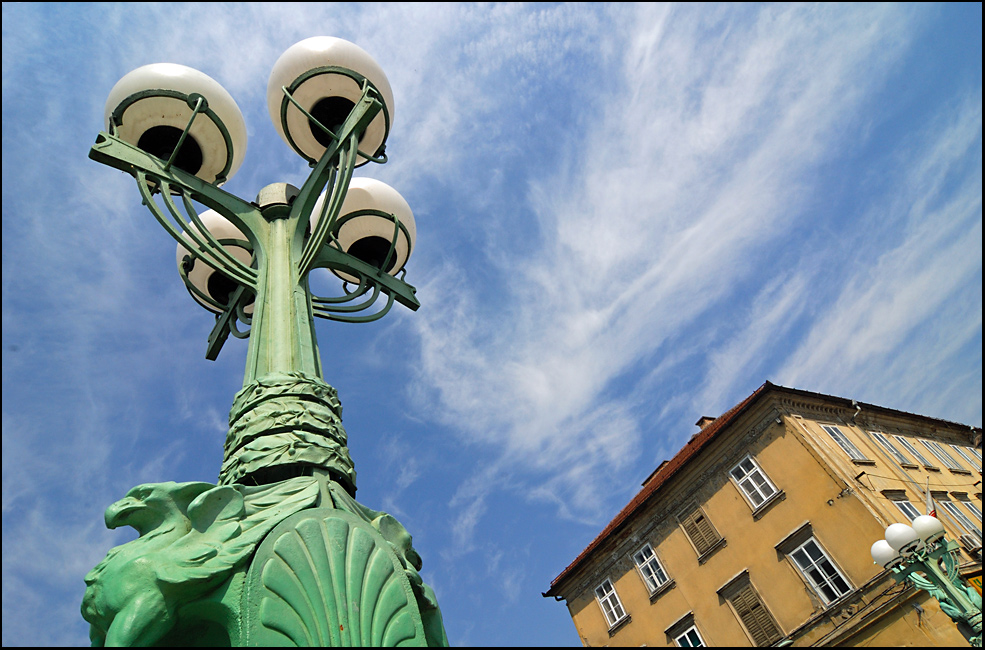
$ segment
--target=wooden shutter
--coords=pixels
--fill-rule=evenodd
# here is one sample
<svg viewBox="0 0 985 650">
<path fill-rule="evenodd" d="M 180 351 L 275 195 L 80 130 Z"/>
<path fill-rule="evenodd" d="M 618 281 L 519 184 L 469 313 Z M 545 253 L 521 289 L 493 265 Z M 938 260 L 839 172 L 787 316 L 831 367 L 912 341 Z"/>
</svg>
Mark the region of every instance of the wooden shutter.
<svg viewBox="0 0 985 650">
<path fill-rule="evenodd" d="M 688 514 L 680 520 L 682 526 L 694 545 L 699 555 L 701 555 L 708 551 L 720 540 L 720 536 L 700 508 L 698 508 Z"/>
<path fill-rule="evenodd" d="M 746 584 L 740 589 L 733 593 L 729 599 L 741 621 L 749 632 L 757 646 L 768 646 L 780 639 L 782 635 L 776 623 L 761 601 L 751 584 Z"/>
</svg>

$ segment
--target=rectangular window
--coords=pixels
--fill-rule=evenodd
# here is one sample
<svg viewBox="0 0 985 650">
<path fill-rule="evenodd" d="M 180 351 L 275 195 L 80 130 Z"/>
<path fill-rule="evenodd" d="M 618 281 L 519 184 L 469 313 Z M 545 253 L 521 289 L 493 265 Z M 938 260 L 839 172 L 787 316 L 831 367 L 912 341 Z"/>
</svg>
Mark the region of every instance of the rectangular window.
<svg viewBox="0 0 985 650">
<path fill-rule="evenodd" d="M 872 431 L 871 434 L 895 460 L 901 464 L 908 465 L 912 465 L 913 461 L 908 458 L 900 451 L 892 443 L 883 433 Z"/>
<path fill-rule="evenodd" d="M 906 438 L 896 435 L 895 438 L 918 462 L 926 468 L 937 468 L 934 464 L 930 462 L 923 456 L 920 453 Z"/>
<path fill-rule="evenodd" d="M 837 426 L 831 425 L 822 425 L 822 427 L 846 454 L 853 460 L 868 460 L 865 456 Z"/>
<path fill-rule="evenodd" d="M 982 526 L 980 517 L 977 523 L 972 521 L 964 512 L 959 509 L 955 503 L 949 500 L 942 499 L 938 499 L 937 502 L 957 523 L 960 528 L 963 528 L 966 533 L 973 535 L 982 541 Z"/>
<path fill-rule="evenodd" d="M 650 544 L 648 543 L 632 556 L 640 575 L 651 594 L 668 582 L 668 577 L 659 562 Z"/>
<path fill-rule="evenodd" d="M 819 595 L 827 606 L 853 590 L 847 580 L 834 565 L 815 539 L 812 537 L 791 552 L 791 557 L 799 570 L 818 595 Z"/>
<path fill-rule="evenodd" d="M 777 624 L 770 613 L 765 607 L 758 594 L 750 583 L 746 582 L 743 586 L 729 594 L 728 599 L 742 623 L 746 627 L 756 646 L 762 647 L 771 645 L 783 637 Z"/>
<path fill-rule="evenodd" d="M 694 546 L 699 557 L 710 551 L 720 543 L 722 538 L 700 508 L 696 508 L 684 516 L 678 518 L 682 527 Z"/>
<path fill-rule="evenodd" d="M 610 628 L 627 616 L 625 612 L 610 580 L 607 579 L 595 589 L 595 595 Z"/>
<path fill-rule="evenodd" d="M 897 507 L 907 518 L 911 522 L 922 513 L 910 502 L 905 500 L 895 500 L 894 502 Z"/>
<path fill-rule="evenodd" d="M 934 441 L 925 440 L 921 440 L 922 445 L 928 449 L 935 456 L 948 468 L 954 470 L 963 470 L 964 468 L 953 459 L 940 444 Z"/>
<path fill-rule="evenodd" d="M 692 625 L 683 632 L 675 637 L 675 642 L 678 647 L 706 647 L 696 627 Z"/>
<path fill-rule="evenodd" d="M 980 455 L 976 456 L 968 450 L 957 445 L 950 445 L 955 452 L 968 462 L 970 467 L 977 468 L 980 472 L 982 469 L 982 463 Z"/>
<path fill-rule="evenodd" d="M 729 472 L 731 476 L 754 508 L 760 506 L 777 493 L 775 486 L 771 483 L 759 466 L 751 457 L 747 456 Z"/>
<path fill-rule="evenodd" d="M 969 511 L 973 514 L 972 523 L 973 525 L 978 524 L 975 533 L 981 543 L 982 540 L 982 511 L 979 505 L 977 505 L 965 497 L 963 498 L 959 498 L 960 503 Z"/>
<path fill-rule="evenodd" d="M 982 524 L 982 511 L 979 506 L 974 503 L 966 497 L 958 499 L 968 510 L 970 510 L 974 514 L 980 531 Z"/>
</svg>

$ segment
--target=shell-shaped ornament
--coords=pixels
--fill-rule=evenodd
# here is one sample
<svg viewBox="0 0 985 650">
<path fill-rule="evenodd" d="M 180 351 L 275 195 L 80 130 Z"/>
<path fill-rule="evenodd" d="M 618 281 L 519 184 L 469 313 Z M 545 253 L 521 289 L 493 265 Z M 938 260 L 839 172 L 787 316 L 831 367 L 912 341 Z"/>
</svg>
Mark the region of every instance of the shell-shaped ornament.
<svg viewBox="0 0 985 650">
<path fill-rule="evenodd" d="M 248 572 L 244 610 L 247 614 L 246 646 L 326 647 L 353 646 L 365 647 L 426 646 L 427 642 L 420 612 L 411 585 L 399 559 L 387 541 L 367 522 L 345 511 L 326 508 L 301 511 L 284 520 L 271 532 L 260 546 Z"/>
</svg>

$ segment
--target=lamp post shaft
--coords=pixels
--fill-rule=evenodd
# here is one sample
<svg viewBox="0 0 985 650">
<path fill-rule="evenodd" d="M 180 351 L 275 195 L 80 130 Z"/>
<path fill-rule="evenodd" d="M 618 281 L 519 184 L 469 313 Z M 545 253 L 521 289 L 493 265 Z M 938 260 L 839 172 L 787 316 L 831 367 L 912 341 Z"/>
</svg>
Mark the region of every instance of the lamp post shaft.
<svg viewBox="0 0 985 650">
<path fill-rule="evenodd" d="M 272 373 L 300 373 L 306 376 L 319 379 L 323 379 L 306 279 L 299 276 L 300 247 L 295 243 L 298 218 L 292 218 L 287 205 L 261 206 L 266 223 L 262 233 L 264 240 L 260 247 L 264 257 L 258 261 L 261 271 L 251 330 L 243 385 L 247 387 L 259 378 Z"/>
<path fill-rule="evenodd" d="M 385 162 L 384 144 L 390 118 L 382 101 L 392 104 L 388 86 L 374 62 L 353 45 L 337 39 L 314 38 L 289 49 L 283 86 L 286 99 L 272 115 L 289 144 L 314 166 L 300 190 L 282 182 L 264 188 L 251 203 L 218 188 L 238 165 L 233 156 L 245 146 L 245 127 L 234 103 L 213 81 L 196 72 L 191 78 L 210 96 L 161 88 L 175 67 L 147 66 L 120 81 L 108 133 L 100 133 L 89 157 L 134 176 L 144 204 L 178 244 L 178 270 L 194 298 L 217 315 L 205 356 L 214 360 L 228 335 L 249 339 L 243 386 L 233 400 L 218 484 L 166 482 L 137 486 L 105 512 L 109 528 L 134 524 L 136 512 L 154 513 L 155 528 L 139 527 L 140 537 L 115 549 L 87 575 L 82 611 L 95 646 L 334 646 L 448 646 L 434 591 L 420 577 L 421 561 L 406 530 L 391 516 L 355 502 L 355 475 L 336 391 L 324 381 L 313 317 L 364 323 L 382 317 L 396 301 L 415 310 L 419 306 L 412 287 L 387 272 L 402 232 L 409 255 L 414 228 L 409 206 L 404 219 L 390 213 L 391 201 L 349 210 L 344 221 L 372 214 L 394 224 L 390 252 L 381 264 L 363 260 L 340 242 L 340 215 L 357 160 Z M 167 129 L 181 128 L 158 123 L 161 107 L 184 103 L 193 110 L 172 152 L 143 149 L 138 114 Z M 212 160 L 207 172 L 186 171 L 177 163 L 179 147 L 199 136 L 222 140 L 227 154 L 225 167 Z M 312 93 L 344 93 L 351 108 L 341 125 L 330 130 L 294 97 Z M 338 298 L 311 295 L 309 273 L 323 267 L 359 285 Z M 361 72 L 331 64 L 301 72 L 289 70 L 298 56 L 308 62 L 311 47 L 323 54 L 341 50 L 340 58 L 378 78 L 384 92 Z M 213 234 L 192 202 L 203 204 L 222 235 Z M 355 316 L 373 305 L 383 292 L 387 305 L 376 312 Z M 288 115 L 288 101 L 305 115 L 300 124 Z M 219 138 L 202 126 L 203 114 L 219 130 Z M 385 129 L 370 127 L 383 111 Z M 318 141 L 325 150 L 312 146 L 308 128 Z M 332 84 L 347 76 L 343 92 Z M 369 143 L 368 153 L 358 151 L 363 138 Z"/>
</svg>

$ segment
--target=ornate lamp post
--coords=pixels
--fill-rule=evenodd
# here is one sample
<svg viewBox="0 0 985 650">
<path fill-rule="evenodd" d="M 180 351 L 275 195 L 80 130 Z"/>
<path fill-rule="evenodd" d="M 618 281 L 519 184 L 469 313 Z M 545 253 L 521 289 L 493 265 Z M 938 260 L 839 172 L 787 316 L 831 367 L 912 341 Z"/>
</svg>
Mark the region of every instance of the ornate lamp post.
<svg viewBox="0 0 985 650">
<path fill-rule="evenodd" d="M 963 584 L 957 570 L 955 555 L 959 546 L 953 541 L 946 538 L 943 526 L 937 518 L 929 515 L 921 515 L 914 519 L 911 526 L 899 523 L 892 524 L 886 529 L 885 538 L 874 543 L 871 548 L 871 554 L 875 563 L 892 571 L 894 579 L 901 583 L 909 582 L 936 598 L 942 610 L 951 617 L 960 629 L 965 625 L 970 631 L 969 643 L 975 647 L 982 647 L 982 625 L 981 598 L 975 590 Z"/>
<path fill-rule="evenodd" d="M 107 127 L 90 151 L 90 158 L 133 175 L 144 204 L 177 243 L 178 271 L 195 301 L 216 315 L 205 356 L 215 359 L 228 335 L 250 339 L 243 388 L 234 398 L 218 483 L 162 483 L 137 486 L 105 512 L 107 527 L 133 526 L 141 536 L 114 549 L 87 576 L 82 610 L 94 645 L 448 645 L 433 591 L 420 578 L 421 561 L 406 530 L 391 516 L 355 502 L 356 479 L 335 390 L 324 382 L 313 317 L 360 323 L 383 317 L 395 301 L 417 310 L 416 290 L 401 279 L 417 233 L 412 212 L 398 192 L 376 180 L 351 178 L 355 166 L 386 162 L 385 144 L 392 123 L 393 97 L 385 74 L 367 52 L 342 39 L 315 37 L 293 45 L 275 63 L 268 86 L 268 108 L 279 135 L 314 168 L 299 189 L 283 182 L 263 188 L 251 203 L 218 188 L 240 167 L 246 148 L 246 127 L 236 103 L 218 83 L 196 70 L 172 64 L 147 65 L 128 74 L 111 90 L 106 109 Z M 308 281 L 312 270 L 326 268 L 343 280 L 337 297 L 312 296 Z M 208 208 L 199 215 L 195 202 Z"/>
</svg>

